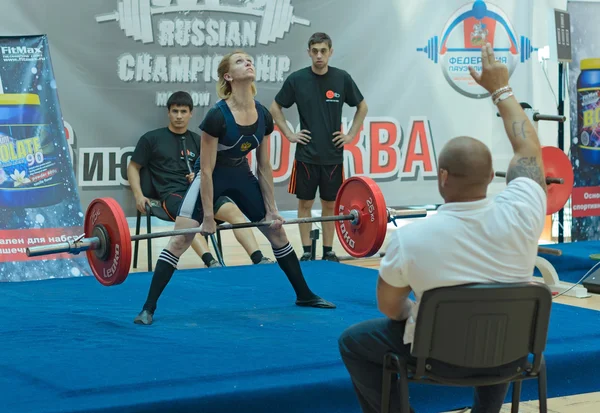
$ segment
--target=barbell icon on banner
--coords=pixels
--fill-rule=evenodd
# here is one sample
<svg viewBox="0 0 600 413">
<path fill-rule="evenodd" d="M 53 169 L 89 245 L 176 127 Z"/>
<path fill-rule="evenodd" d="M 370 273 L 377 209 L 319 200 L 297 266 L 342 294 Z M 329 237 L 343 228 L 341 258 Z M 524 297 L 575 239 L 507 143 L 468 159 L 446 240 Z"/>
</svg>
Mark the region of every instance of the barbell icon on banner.
<svg viewBox="0 0 600 413">
<path fill-rule="evenodd" d="M 262 18 L 258 39 L 259 44 L 267 44 L 282 38 L 289 30 L 292 24 L 310 25 L 310 21 L 293 15 L 293 7 L 290 0 L 267 0 L 263 10 L 250 7 L 221 5 L 219 0 L 204 0 L 204 4 L 197 4 L 199 0 L 177 0 L 177 5 L 172 5 L 172 0 L 154 0 L 155 7 L 150 6 L 151 0 L 122 0 L 118 2 L 117 10 L 113 12 L 96 16 L 95 20 L 99 23 L 117 21 L 120 29 L 124 31 L 127 37 L 133 37 L 134 40 L 149 43 L 153 42 L 152 15 L 166 13 L 196 11 L 200 12 L 209 11 L 243 14 L 257 16 Z M 160 7 L 155 5 L 161 3 Z"/>
<path fill-rule="evenodd" d="M 439 47 L 438 36 L 434 36 L 429 39 L 427 44 L 425 47 L 417 48 L 417 51 L 426 53 L 428 55 L 428 59 L 432 60 L 436 64 L 438 63 L 439 51 Z M 520 62 L 523 63 L 530 59 L 532 52 L 536 51 L 539 49 L 531 46 L 530 39 L 524 36 L 521 36 L 520 55 Z M 495 47 L 494 51 L 507 51 L 504 49 L 496 49 Z"/>
</svg>

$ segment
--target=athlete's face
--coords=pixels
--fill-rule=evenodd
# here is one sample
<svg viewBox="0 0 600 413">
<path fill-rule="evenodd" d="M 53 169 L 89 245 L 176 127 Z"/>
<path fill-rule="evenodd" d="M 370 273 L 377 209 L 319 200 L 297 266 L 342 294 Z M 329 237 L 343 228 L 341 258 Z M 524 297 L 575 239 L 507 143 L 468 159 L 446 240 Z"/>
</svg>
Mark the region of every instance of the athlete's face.
<svg viewBox="0 0 600 413">
<path fill-rule="evenodd" d="M 183 129 L 187 128 L 189 122 L 192 116 L 192 112 L 190 110 L 188 106 L 172 105 L 169 110 L 168 115 L 171 126 L 177 129 Z"/>
<path fill-rule="evenodd" d="M 311 57 L 313 66 L 319 69 L 325 68 L 328 64 L 329 59 L 333 53 L 333 49 L 330 49 L 327 43 L 323 42 L 321 43 L 315 43 L 311 45 L 308 51 L 309 56 Z"/>
<path fill-rule="evenodd" d="M 245 54 L 240 53 L 236 53 L 230 57 L 229 66 L 229 70 L 225 74 L 224 78 L 228 81 L 232 81 L 234 80 L 238 81 L 243 80 L 255 80 L 255 71 L 253 59 L 249 56 Z"/>
</svg>

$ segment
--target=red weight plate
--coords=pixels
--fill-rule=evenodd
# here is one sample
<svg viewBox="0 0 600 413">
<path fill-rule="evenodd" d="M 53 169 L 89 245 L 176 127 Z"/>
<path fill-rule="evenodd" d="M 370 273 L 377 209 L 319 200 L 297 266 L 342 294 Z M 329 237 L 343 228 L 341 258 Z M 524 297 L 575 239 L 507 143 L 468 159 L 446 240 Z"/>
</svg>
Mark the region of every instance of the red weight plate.
<svg viewBox="0 0 600 413">
<path fill-rule="evenodd" d="M 109 252 L 107 258 L 104 260 L 97 256 L 93 250 L 86 251 L 87 257 L 95 277 L 102 285 L 109 286 L 121 284 L 127 277 L 130 269 L 132 252 L 130 232 L 126 218 L 120 206 L 114 199 L 108 198 L 100 198 L 92 201 L 88 207 L 86 212 L 84 228 L 86 237 L 94 237 L 93 231 L 96 226 L 102 225 L 108 234 Z"/>
<path fill-rule="evenodd" d="M 353 209 L 360 213 L 359 223 L 355 225 L 348 221 L 335 221 L 335 228 L 342 247 L 353 257 L 359 258 L 371 256 L 378 252 L 383 244 L 387 231 L 388 220 L 385 199 L 378 185 L 369 177 L 352 177 L 344 181 L 337 194 L 335 206 L 335 210 L 338 215 L 349 215 Z"/>
<path fill-rule="evenodd" d="M 549 146 L 542 147 L 542 156 L 546 177 L 564 178 L 564 184 L 547 184 L 547 215 L 554 214 L 564 207 L 572 193 L 574 182 L 574 175 L 572 165 L 568 156 L 560 148 Z"/>
</svg>

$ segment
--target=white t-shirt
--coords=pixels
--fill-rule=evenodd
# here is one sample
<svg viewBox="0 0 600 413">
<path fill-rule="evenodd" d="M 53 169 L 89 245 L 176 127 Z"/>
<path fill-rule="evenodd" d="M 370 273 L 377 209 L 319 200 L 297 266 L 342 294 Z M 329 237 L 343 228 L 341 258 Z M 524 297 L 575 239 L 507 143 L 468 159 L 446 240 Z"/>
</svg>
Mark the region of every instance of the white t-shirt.
<svg viewBox="0 0 600 413">
<path fill-rule="evenodd" d="M 522 282 L 531 280 L 537 255 L 538 241 L 544 228 L 546 213 L 546 195 L 541 187 L 532 179 L 520 177 L 510 182 L 504 190 L 493 198 L 470 202 L 445 204 L 439 207 L 436 214 L 402 227 L 393 232 L 379 271 L 380 277 L 389 284 L 396 287 L 412 287 L 416 302 L 407 321 L 404 338 L 405 345 L 413 342 L 415 325 L 417 319 L 418 305 L 424 291 L 435 288 L 477 282 Z"/>
</svg>

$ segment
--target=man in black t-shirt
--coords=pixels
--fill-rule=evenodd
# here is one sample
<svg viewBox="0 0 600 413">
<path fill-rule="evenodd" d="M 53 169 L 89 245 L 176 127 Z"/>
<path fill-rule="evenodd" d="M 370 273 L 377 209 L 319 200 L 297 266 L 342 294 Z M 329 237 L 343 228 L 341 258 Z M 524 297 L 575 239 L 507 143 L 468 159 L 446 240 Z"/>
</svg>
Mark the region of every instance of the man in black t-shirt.
<svg viewBox="0 0 600 413">
<path fill-rule="evenodd" d="M 153 185 L 163 208 L 174 222 L 177 216 L 183 199 L 195 176 L 192 167 L 200 154 L 200 135 L 187 129 L 193 111 L 193 100 L 187 92 L 177 92 L 172 94 L 167 103 L 169 122 L 169 126 L 147 132 L 138 141 L 128 167 L 128 179 L 136 201 L 136 207 L 141 213 L 145 212 L 145 204 L 151 203 L 142 192 L 140 182 L 140 168 L 148 168 Z M 216 220 L 232 223 L 246 223 L 246 219 L 236 204 L 227 197 L 221 197 L 213 204 Z M 261 253 L 251 228 L 234 230 L 235 237 L 245 249 L 254 264 L 273 262 Z M 198 234 L 192 243 L 192 248 L 200 256 L 207 267 L 221 266 L 211 253 L 205 238 Z"/>
<path fill-rule="evenodd" d="M 367 105 L 359 89 L 350 75 L 344 70 L 328 66 L 328 62 L 333 52 L 331 39 L 326 33 L 314 33 L 308 41 L 308 53 L 312 60 L 312 65 L 290 74 L 275 98 L 270 110 L 276 124 L 289 141 L 297 144 L 293 169 L 289 184 L 288 191 L 298 198 L 298 218 L 311 216 L 317 188 L 319 188 L 323 216 L 334 216 L 335 198 L 344 179 L 343 160 L 344 144 L 351 142 L 358 133 L 368 110 Z M 334 230 L 334 222 L 323 222 L 323 260 L 339 261 L 332 249 Z M 288 127 L 282 109 L 291 107 L 295 103 L 297 107 L 300 120 L 300 132 L 295 133 Z M 344 103 L 357 108 L 350 130 L 345 135 L 341 130 L 342 111 Z M 300 260 L 309 260 L 311 256 L 310 224 L 299 224 L 304 253 Z"/>
</svg>

